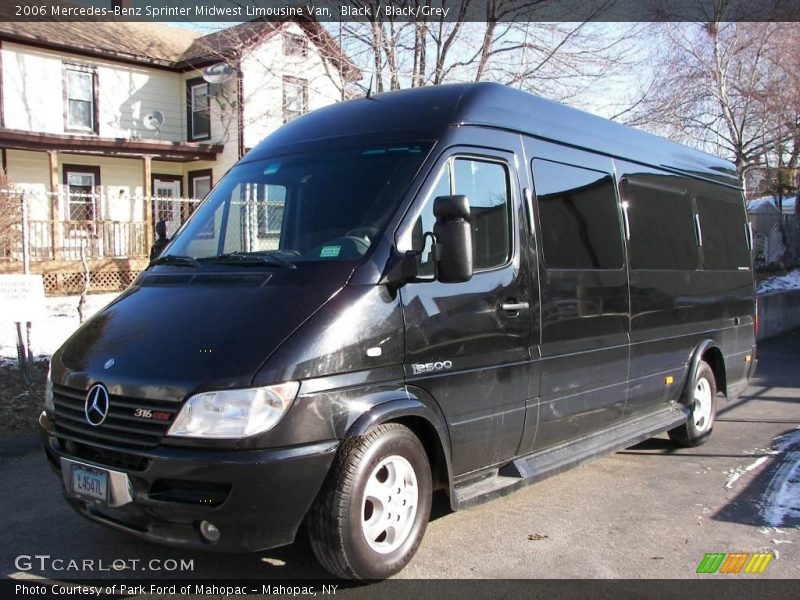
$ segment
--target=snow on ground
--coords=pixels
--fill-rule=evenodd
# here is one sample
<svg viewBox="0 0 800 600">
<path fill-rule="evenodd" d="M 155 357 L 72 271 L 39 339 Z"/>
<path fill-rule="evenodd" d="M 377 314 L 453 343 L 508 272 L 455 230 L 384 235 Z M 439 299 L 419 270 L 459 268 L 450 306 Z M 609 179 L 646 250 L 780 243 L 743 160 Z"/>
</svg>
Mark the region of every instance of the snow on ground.
<svg viewBox="0 0 800 600">
<path fill-rule="evenodd" d="M 77 328 L 79 324 L 77 309 L 79 296 L 71 296 L 51 297 L 46 299 L 46 306 L 47 314 L 45 318 L 32 324 L 31 337 L 31 344 L 34 355 L 49 357 Z M 15 324 L 2 321 L 0 325 L 0 363 L 6 362 L 9 358 L 16 362 L 17 351 L 16 347 L 17 339 Z M 84 314 L 87 318 L 105 306 L 118 296 L 117 292 L 108 294 L 94 294 L 87 296 L 87 304 Z"/>
<path fill-rule="evenodd" d="M 760 282 L 757 292 L 760 294 L 777 291 L 783 291 L 793 289 L 800 289 L 800 269 L 797 269 L 783 275 L 769 277 Z"/>
<path fill-rule="evenodd" d="M 783 456 L 780 464 L 767 487 L 762 506 L 764 520 L 767 524 L 776 528 L 782 525 L 786 519 L 800 519 L 800 428 L 783 436 L 776 441 L 775 447 Z"/>
</svg>

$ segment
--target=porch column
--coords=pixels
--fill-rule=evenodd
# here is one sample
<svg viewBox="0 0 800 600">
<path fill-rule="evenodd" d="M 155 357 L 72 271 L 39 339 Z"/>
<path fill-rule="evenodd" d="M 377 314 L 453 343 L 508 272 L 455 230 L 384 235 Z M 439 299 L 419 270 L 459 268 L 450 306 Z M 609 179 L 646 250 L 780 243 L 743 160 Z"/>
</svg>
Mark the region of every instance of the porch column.
<svg viewBox="0 0 800 600">
<path fill-rule="evenodd" d="M 143 183 L 145 212 L 145 252 L 148 256 L 153 243 L 153 213 L 152 190 L 152 169 L 151 165 L 152 155 L 143 155 L 143 175 L 144 179 Z"/>
<path fill-rule="evenodd" d="M 49 182 L 51 209 L 51 225 L 52 257 L 55 261 L 61 259 L 62 235 L 59 200 L 58 155 L 58 150 L 48 150 L 49 164 Z"/>
</svg>

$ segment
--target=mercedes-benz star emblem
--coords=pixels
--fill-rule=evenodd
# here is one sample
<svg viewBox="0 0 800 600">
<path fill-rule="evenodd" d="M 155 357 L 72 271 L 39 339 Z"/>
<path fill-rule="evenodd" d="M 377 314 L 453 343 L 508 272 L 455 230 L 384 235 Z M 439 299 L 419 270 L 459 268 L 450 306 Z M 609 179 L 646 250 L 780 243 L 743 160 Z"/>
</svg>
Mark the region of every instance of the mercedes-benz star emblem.
<svg viewBox="0 0 800 600">
<path fill-rule="evenodd" d="M 93 426 L 99 426 L 104 422 L 107 417 L 109 409 L 109 397 L 108 392 L 104 385 L 98 383 L 91 387 L 86 397 L 84 409 L 85 416 L 88 423 Z"/>
</svg>

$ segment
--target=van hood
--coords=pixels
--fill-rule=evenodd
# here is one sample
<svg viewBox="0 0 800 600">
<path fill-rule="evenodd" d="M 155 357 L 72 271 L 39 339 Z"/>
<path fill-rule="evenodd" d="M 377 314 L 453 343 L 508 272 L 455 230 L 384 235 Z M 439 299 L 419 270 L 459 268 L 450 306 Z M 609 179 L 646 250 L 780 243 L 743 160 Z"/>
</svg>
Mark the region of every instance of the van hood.
<svg viewBox="0 0 800 600">
<path fill-rule="evenodd" d="M 261 365 L 294 331 L 338 292 L 352 275 L 352 267 L 318 268 L 309 265 L 293 270 L 193 273 L 174 269 L 145 273 L 121 296 L 82 325 L 53 356 L 53 382 L 85 389 L 93 382 L 101 381 L 123 393 L 148 396 L 173 396 L 208 389 L 248 386 Z"/>
</svg>

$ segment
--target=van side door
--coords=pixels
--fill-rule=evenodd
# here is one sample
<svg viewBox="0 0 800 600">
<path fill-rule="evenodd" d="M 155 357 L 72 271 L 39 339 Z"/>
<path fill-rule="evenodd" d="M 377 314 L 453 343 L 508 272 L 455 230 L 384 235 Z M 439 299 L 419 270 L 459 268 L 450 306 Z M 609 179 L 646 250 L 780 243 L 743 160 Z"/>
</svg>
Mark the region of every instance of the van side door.
<svg viewBox="0 0 800 600">
<path fill-rule="evenodd" d="M 525 152 L 531 165 L 539 252 L 539 278 L 541 294 L 541 369 L 538 430 L 532 447 L 520 451 L 541 449 L 603 429 L 621 420 L 625 408 L 628 362 L 629 294 L 620 209 L 617 198 L 612 159 L 542 141 L 525 138 Z"/>
<path fill-rule="evenodd" d="M 399 231 L 398 246 L 401 250 L 423 249 L 419 259 L 419 279 L 400 288 L 405 320 L 406 361 L 405 372 L 408 385 L 421 388 L 441 406 L 450 433 L 453 471 L 456 476 L 511 459 L 516 453 L 523 432 L 528 386 L 531 287 L 527 261 L 520 251 L 524 214 L 516 168 L 516 153 L 465 146 L 452 148 L 439 158 Z M 433 229 L 433 201 L 438 195 L 465 194 L 470 200 L 474 274 L 470 281 L 463 283 L 442 283 L 435 280 L 430 240 L 422 236 Z M 513 143 L 519 150 L 519 138 L 497 133 L 504 147 Z"/>
</svg>

